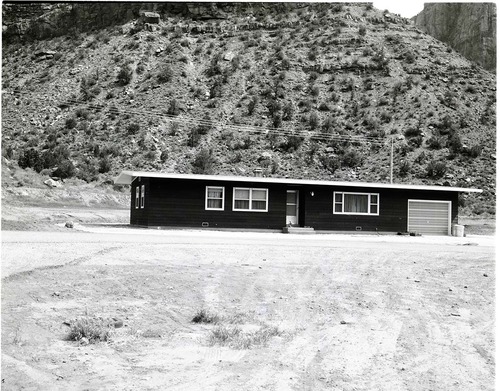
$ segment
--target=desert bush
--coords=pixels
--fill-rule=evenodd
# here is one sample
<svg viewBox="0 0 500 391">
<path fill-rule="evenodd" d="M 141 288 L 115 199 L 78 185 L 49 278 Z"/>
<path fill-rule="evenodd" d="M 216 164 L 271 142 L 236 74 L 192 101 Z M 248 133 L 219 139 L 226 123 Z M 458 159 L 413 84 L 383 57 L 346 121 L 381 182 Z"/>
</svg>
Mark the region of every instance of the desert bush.
<svg viewBox="0 0 500 391">
<path fill-rule="evenodd" d="M 169 107 L 167 113 L 170 115 L 178 115 L 180 111 L 179 103 L 178 103 L 176 99 L 172 99 L 169 104 Z"/>
<path fill-rule="evenodd" d="M 129 84 L 132 78 L 132 73 L 133 73 L 132 69 L 129 64 L 124 64 L 120 69 L 117 76 L 118 83 L 121 85 L 125 85 Z"/>
<path fill-rule="evenodd" d="M 451 152 L 456 154 L 462 152 L 463 147 L 463 143 L 460 136 L 459 135 L 455 133 L 449 139 L 448 144 L 448 148 L 449 148 Z"/>
<path fill-rule="evenodd" d="M 447 166 L 446 168 L 446 163 L 433 160 L 427 165 L 426 169 L 426 173 L 427 177 L 432 178 L 439 178 L 443 177 L 446 172 Z"/>
<path fill-rule="evenodd" d="M 52 173 L 53 175 L 61 178 L 64 179 L 73 177 L 76 173 L 76 169 L 73 163 L 68 159 L 64 159 L 59 161 L 57 167 Z M 50 167 L 45 167 L 48 168 Z"/>
<path fill-rule="evenodd" d="M 202 149 L 196 156 L 192 163 L 192 173 L 197 174 L 212 174 L 214 170 L 216 161 L 215 162 L 212 151 L 207 149 Z"/>
<path fill-rule="evenodd" d="M 283 110 L 283 120 L 291 120 L 293 119 L 295 110 L 293 104 L 290 102 L 288 102 L 284 105 Z"/>
<path fill-rule="evenodd" d="M 39 153 L 36 149 L 30 148 L 23 151 L 20 156 L 18 160 L 18 165 L 23 169 L 27 168 L 31 168 L 38 172 L 40 172 L 43 168 L 43 162 Z"/>
<path fill-rule="evenodd" d="M 441 139 L 439 137 L 433 136 L 429 139 L 428 139 L 426 143 L 429 148 L 429 149 L 438 150 L 443 148 L 443 144 Z"/>
<path fill-rule="evenodd" d="M 85 338 L 90 343 L 104 342 L 109 340 L 111 329 L 111 323 L 100 318 L 84 317 L 70 322 L 70 331 L 68 336 L 68 340 L 77 341 L 81 341 Z"/>
<path fill-rule="evenodd" d="M 106 173 L 110 171 L 111 169 L 111 162 L 108 156 L 105 156 L 101 158 L 99 162 L 99 167 L 98 169 L 99 173 Z"/>
<path fill-rule="evenodd" d="M 352 168 L 359 166 L 363 163 L 363 158 L 361 154 L 357 151 L 353 149 L 350 149 L 342 155 L 342 166 L 344 166 Z"/>
<path fill-rule="evenodd" d="M 255 346 L 265 346 L 272 337 L 280 335 L 281 333 L 277 327 L 273 326 L 264 325 L 255 331 L 245 333 L 239 326 L 233 326 L 219 325 L 212 329 L 209 338 L 209 346 L 217 345 L 228 346 L 235 349 L 249 349 Z"/>
<path fill-rule="evenodd" d="M 341 166 L 339 159 L 336 157 L 324 155 L 319 156 L 320 163 L 324 166 L 323 167 L 329 171 L 333 174 L 336 170 L 340 168 Z"/>
<path fill-rule="evenodd" d="M 199 132 L 197 127 L 195 127 L 190 130 L 188 134 L 187 145 L 193 148 L 196 147 L 200 143 L 201 139 L 201 135 Z"/>
<path fill-rule="evenodd" d="M 406 130 L 405 130 L 404 134 L 407 138 L 416 137 L 420 136 L 421 135 L 421 131 L 416 127 L 410 127 Z"/>
<path fill-rule="evenodd" d="M 365 26 L 360 26 L 358 30 L 358 34 L 361 36 L 365 36 L 367 31 Z"/>
<path fill-rule="evenodd" d="M 169 82 L 172 80 L 173 76 L 173 71 L 170 65 L 168 64 L 164 64 L 160 69 L 157 75 L 157 78 L 158 82 L 163 83 Z"/>
<path fill-rule="evenodd" d="M 127 129 L 127 133 L 130 135 L 137 134 L 140 130 L 140 126 L 138 123 L 134 122 L 128 125 L 126 129 Z"/>
<path fill-rule="evenodd" d="M 319 124 L 319 118 L 316 112 L 311 112 L 308 120 L 311 130 L 313 130 L 317 128 Z"/>
<path fill-rule="evenodd" d="M 212 324 L 216 324 L 220 322 L 221 320 L 220 316 L 209 311 L 203 308 L 199 310 L 198 310 L 190 322 L 197 323 Z"/>
<path fill-rule="evenodd" d="M 281 144 L 280 147 L 283 150 L 290 153 L 293 152 L 299 148 L 302 143 L 304 139 L 303 137 L 296 135 L 291 135 L 286 138 L 286 141 Z"/>
<path fill-rule="evenodd" d="M 76 127 L 77 123 L 76 119 L 73 117 L 69 117 L 71 118 L 67 118 L 65 122 L 65 128 L 68 129 L 72 129 Z"/>
<path fill-rule="evenodd" d="M 405 160 L 401 162 L 399 166 L 399 170 L 398 172 L 400 177 L 406 177 L 408 174 L 411 168 L 411 165 L 409 161 L 407 160 Z"/>
<path fill-rule="evenodd" d="M 255 108 L 259 102 L 259 97 L 254 95 L 250 100 L 247 107 L 248 115 L 252 115 L 254 113 L 255 109 Z"/>
<path fill-rule="evenodd" d="M 481 155 L 483 149 L 482 145 L 477 144 L 473 146 L 468 150 L 468 154 L 471 158 L 475 158 Z"/>
</svg>

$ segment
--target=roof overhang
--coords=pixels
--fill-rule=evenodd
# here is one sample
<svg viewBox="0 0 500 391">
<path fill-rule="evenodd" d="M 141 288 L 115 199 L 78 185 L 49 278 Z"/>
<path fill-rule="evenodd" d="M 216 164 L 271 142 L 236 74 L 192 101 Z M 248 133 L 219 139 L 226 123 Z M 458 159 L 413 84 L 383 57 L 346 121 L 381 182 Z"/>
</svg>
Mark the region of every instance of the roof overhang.
<svg viewBox="0 0 500 391">
<path fill-rule="evenodd" d="M 255 177 L 233 176 L 206 175 L 194 174 L 184 174 L 149 172 L 137 171 L 122 171 L 114 181 L 115 184 L 128 185 L 132 183 L 136 177 L 173 179 L 192 180 L 239 182 L 270 183 L 293 185 L 335 186 L 344 186 L 366 188 L 391 189 L 412 190 L 444 191 L 476 193 L 481 193 L 482 189 L 468 188 L 464 188 L 433 185 L 435 186 L 421 185 L 399 184 L 377 183 L 337 181 L 312 180 L 302 179 L 280 178 Z"/>
</svg>

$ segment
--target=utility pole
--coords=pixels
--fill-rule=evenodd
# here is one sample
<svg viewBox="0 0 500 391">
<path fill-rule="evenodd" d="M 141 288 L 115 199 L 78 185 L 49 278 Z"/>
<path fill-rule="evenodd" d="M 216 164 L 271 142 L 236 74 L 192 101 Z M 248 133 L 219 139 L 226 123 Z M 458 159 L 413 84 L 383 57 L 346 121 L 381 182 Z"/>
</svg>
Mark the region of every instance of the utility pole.
<svg viewBox="0 0 500 391">
<path fill-rule="evenodd" d="M 390 161 L 390 184 L 394 183 L 393 182 L 393 143 L 394 139 L 395 138 L 391 137 L 391 144 Z"/>
</svg>

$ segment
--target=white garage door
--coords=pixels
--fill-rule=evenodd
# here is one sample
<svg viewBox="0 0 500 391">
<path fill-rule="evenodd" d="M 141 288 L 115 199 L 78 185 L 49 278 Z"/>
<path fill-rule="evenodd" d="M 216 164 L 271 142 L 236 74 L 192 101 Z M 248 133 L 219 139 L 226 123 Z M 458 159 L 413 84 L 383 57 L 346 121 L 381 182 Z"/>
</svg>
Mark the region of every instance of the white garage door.
<svg viewBox="0 0 500 391">
<path fill-rule="evenodd" d="M 415 232 L 426 235 L 451 235 L 451 202 L 449 201 L 408 200 L 408 232 Z"/>
</svg>

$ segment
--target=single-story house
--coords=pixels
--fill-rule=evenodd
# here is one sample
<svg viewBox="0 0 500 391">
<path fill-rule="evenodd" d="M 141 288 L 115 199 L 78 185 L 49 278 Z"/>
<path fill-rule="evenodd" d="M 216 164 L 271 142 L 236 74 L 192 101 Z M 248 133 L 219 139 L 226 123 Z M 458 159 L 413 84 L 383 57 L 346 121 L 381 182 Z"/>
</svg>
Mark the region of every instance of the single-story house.
<svg viewBox="0 0 500 391">
<path fill-rule="evenodd" d="M 279 178 L 184 174 L 132 171 L 123 171 L 115 180 L 115 184 L 126 184 L 131 186 L 130 224 L 135 226 L 154 227 L 169 227 L 257 229 L 280 230 L 285 226 L 308 227 L 318 231 L 347 231 L 408 233 L 412 232 L 427 235 L 451 235 L 452 225 L 458 223 L 458 197 L 461 192 L 482 192 L 478 189 L 438 186 L 376 183 L 348 182 Z"/>
</svg>

